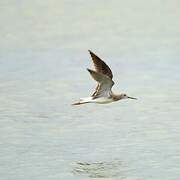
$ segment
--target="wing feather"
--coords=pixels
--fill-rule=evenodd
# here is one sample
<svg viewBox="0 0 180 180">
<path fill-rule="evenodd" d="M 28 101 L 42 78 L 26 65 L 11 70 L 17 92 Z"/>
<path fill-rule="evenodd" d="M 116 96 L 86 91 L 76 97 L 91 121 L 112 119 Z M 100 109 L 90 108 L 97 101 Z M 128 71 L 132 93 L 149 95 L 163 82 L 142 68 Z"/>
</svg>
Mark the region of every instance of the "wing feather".
<svg viewBox="0 0 180 180">
<path fill-rule="evenodd" d="M 108 77 L 112 79 L 113 77 L 112 71 L 111 70 L 108 65 L 95 54 L 91 51 L 89 50 L 88 50 L 90 54 L 95 67 L 95 70 L 98 72 L 108 76 Z"/>
<path fill-rule="evenodd" d="M 95 98 L 98 97 L 106 96 L 105 97 L 109 96 L 109 94 L 113 85 L 114 85 L 114 83 L 111 78 L 108 77 L 110 76 L 105 75 L 95 71 L 88 69 L 87 69 L 93 78 L 94 80 L 98 82 L 98 86 L 97 86 L 96 90 L 92 96 Z"/>
</svg>

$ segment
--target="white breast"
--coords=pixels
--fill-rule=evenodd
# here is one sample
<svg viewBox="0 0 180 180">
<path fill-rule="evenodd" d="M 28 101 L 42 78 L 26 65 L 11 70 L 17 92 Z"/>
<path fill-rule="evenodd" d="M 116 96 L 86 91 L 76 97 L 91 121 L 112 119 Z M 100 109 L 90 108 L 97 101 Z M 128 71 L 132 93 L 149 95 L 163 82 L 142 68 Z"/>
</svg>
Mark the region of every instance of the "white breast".
<svg viewBox="0 0 180 180">
<path fill-rule="evenodd" d="M 104 104 L 113 102 L 113 99 L 105 97 L 102 97 L 98 98 L 92 100 L 93 103 Z"/>
</svg>

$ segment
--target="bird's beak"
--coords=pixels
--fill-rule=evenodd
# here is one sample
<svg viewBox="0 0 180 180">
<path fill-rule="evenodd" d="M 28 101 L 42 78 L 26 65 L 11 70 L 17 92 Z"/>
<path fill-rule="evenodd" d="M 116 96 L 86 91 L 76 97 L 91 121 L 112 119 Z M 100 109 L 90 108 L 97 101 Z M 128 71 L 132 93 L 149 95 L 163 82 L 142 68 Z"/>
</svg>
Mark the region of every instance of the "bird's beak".
<svg viewBox="0 0 180 180">
<path fill-rule="evenodd" d="M 137 100 L 137 98 L 132 97 L 128 96 L 129 99 L 133 99 Z"/>
</svg>

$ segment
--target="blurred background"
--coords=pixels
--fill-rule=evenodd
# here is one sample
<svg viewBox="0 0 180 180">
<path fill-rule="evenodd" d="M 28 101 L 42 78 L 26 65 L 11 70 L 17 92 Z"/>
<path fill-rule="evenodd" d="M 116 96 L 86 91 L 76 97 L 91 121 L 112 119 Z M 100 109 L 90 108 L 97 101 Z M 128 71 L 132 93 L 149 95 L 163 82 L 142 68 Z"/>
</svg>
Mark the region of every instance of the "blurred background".
<svg viewBox="0 0 180 180">
<path fill-rule="evenodd" d="M 0 2 L 0 105 L 0 172 L 2 180 L 78 180 L 82 179 L 143 180 L 180 180 L 180 123 L 179 119 L 180 115 L 180 20 L 180 0 L 153 0 L 149 1 L 139 0 L 113 1 L 99 0 L 75 0 L 35 0 L 8 0 Z M 126 92 L 130 96 L 137 97 L 138 101 L 125 100 L 120 102 L 104 105 L 85 105 L 77 107 L 70 106 L 73 102 L 92 93 L 95 83 L 91 78 L 86 70 L 87 66 L 92 68 L 92 63 L 87 49 L 91 50 L 108 63 L 113 71 L 115 84 L 114 91 Z"/>
</svg>

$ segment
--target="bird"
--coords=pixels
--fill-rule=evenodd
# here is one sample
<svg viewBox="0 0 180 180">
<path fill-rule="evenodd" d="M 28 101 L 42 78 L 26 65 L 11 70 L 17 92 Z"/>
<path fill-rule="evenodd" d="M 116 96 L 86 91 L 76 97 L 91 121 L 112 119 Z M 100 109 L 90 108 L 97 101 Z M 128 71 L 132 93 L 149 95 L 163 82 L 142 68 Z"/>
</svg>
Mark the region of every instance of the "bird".
<svg viewBox="0 0 180 180">
<path fill-rule="evenodd" d="M 113 78 L 113 74 L 109 66 L 101 59 L 94 53 L 90 50 L 88 50 L 89 52 L 94 65 L 95 70 L 94 70 L 87 68 L 87 70 L 95 81 L 97 82 L 97 86 L 96 86 L 95 90 L 90 97 L 80 98 L 80 100 L 79 101 L 72 104 L 73 105 L 80 105 L 90 103 L 105 104 L 115 102 L 124 99 L 137 99 L 137 98 L 126 95 L 128 94 L 123 93 L 119 94 L 115 94 L 112 90 L 112 88 L 114 84 Z"/>
</svg>

